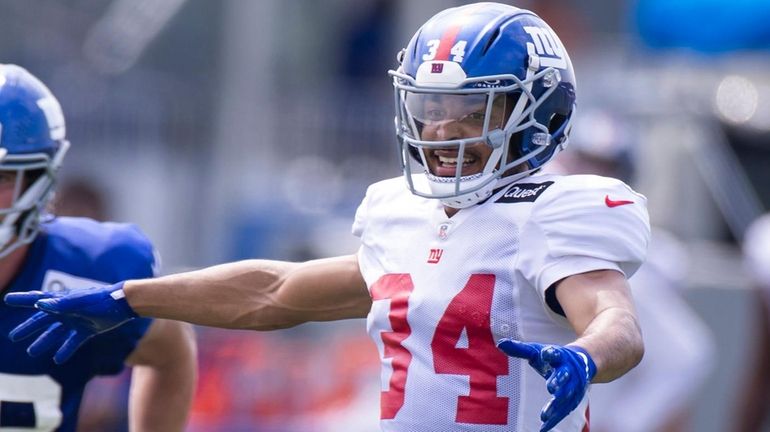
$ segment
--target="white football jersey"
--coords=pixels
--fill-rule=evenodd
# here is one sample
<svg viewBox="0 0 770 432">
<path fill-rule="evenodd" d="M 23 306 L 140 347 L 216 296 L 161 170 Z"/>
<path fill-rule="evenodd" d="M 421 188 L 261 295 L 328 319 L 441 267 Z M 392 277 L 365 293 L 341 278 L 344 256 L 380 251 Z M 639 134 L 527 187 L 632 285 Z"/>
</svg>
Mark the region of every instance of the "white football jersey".
<svg viewBox="0 0 770 432">
<path fill-rule="evenodd" d="M 502 338 L 566 345 L 577 337 L 564 317 L 559 314 L 556 299 L 546 299 L 546 288 L 568 276 L 598 269 L 618 270 L 630 278 L 644 259 L 650 232 L 645 198 L 618 180 L 595 176 L 537 175 L 502 189 L 484 202 L 447 217 L 439 200 L 421 198 L 408 192 L 402 177 L 372 184 L 357 212 L 352 232 L 362 240 L 358 261 L 374 303 L 367 319 L 367 329 L 378 348 L 381 359 L 381 427 L 383 431 L 539 431 L 541 409 L 549 398 L 544 380 L 524 360 L 510 358 L 496 348 L 496 341 Z M 554 431 L 581 432 L 586 426 L 587 397 Z"/>
</svg>

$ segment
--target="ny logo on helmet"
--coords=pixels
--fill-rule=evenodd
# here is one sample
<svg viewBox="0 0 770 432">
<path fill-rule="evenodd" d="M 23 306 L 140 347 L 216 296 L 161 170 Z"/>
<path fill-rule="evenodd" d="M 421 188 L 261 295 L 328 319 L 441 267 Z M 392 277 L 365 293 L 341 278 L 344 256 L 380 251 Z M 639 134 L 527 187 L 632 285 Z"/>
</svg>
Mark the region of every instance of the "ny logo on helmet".
<svg viewBox="0 0 770 432">
<path fill-rule="evenodd" d="M 561 69 L 567 69 L 567 63 L 565 57 L 565 51 L 560 41 L 554 32 L 549 28 L 530 26 L 523 27 L 523 30 L 532 37 L 533 43 L 528 42 L 527 47 L 530 54 L 536 54 L 540 56 L 540 66 L 553 67 Z"/>
</svg>

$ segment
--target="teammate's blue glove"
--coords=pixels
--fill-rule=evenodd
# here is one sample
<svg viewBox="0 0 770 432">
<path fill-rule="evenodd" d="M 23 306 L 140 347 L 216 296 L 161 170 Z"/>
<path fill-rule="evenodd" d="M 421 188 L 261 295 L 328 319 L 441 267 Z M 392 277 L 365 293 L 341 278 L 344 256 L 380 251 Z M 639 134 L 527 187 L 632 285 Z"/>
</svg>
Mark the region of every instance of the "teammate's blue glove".
<svg viewBox="0 0 770 432">
<path fill-rule="evenodd" d="M 27 349 L 29 356 L 39 356 L 57 350 L 54 356 L 55 363 L 60 364 L 68 360 L 82 344 L 95 335 L 108 331 L 138 316 L 128 304 L 122 291 L 123 282 L 104 288 L 97 288 L 76 291 L 70 294 L 35 291 L 20 293 L 10 293 L 5 296 L 6 305 L 20 307 L 33 307 L 41 310 L 13 329 L 9 334 L 11 341 L 18 341 L 43 331 Z"/>
<path fill-rule="evenodd" d="M 588 353 L 582 348 L 575 346 L 562 346 L 520 342 L 512 339 L 501 339 L 497 345 L 507 355 L 528 360 L 529 364 L 542 376 L 546 379 L 547 390 L 553 397 L 546 403 L 541 412 L 541 418 L 542 424 L 540 432 L 545 432 L 550 430 L 562 420 L 580 404 L 596 372 L 596 366 Z"/>
</svg>

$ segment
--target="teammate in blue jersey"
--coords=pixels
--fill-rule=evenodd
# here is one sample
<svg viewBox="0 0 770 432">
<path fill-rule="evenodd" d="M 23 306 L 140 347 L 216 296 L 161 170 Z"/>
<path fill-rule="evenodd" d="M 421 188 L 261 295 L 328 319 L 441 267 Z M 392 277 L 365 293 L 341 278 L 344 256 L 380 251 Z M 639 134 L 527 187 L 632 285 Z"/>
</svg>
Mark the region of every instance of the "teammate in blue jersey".
<svg viewBox="0 0 770 432">
<path fill-rule="evenodd" d="M 104 286 L 130 278 L 148 278 L 154 275 L 155 261 L 152 244 L 134 225 L 98 222 L 83 218 L 57 218 L 45 212 L 53 192 L 57 172 L 69 147 L 65 137 L 65 122 L 59 103 L 45 85 L 22 67 L 0 64 L 0 290 L 3 294 L 38 290 L 46 292 L 74 292 L 85 287 Z M 138 319 L 91 339 L 69 360 L 60 364 L 45 354 L 44 346 L 13 342 L 6 337 L 0 338 L 0 430 L 75 431 L 84 387 L 94 376 L 117 374 L 127 365 L 133 366 L 129 419 L 131 431 L 182 431 L 185 425 L 194 389 L 196 368 L 194 336 L 189 325 L 175 321 Z M 5 334 L 34 314 L 34 310 L 7 307 L 4 303 L 0 305 L 0 333 Z M 53 334 L 69 331 L 60 326 L 50 330 Z"/>
</svg>

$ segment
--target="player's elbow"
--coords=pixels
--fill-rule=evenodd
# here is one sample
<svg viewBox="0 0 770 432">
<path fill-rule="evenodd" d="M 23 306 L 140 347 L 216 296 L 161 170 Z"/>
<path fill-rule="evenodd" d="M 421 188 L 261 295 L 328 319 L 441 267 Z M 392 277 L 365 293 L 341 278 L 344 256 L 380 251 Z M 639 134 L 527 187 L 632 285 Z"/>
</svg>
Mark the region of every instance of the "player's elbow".
<svg viewBox="0 0 770 432">
<path fill-rule="evenodd" d="M 637 366 L 642 361 L 645 352 L 645 348 L 641 329 L 636 318 L 634 318 L 633 323 L 632 330 L 630 331 L 628 347 L 628 357 L 629 370 Z"/>
<path fill-rule="evenodd" d="M 631 365 L 629 369 L 637 366 L 642 360 L 644 356 L 645 350 L 644 343 L 640 337 L 638 341 L 634 343 L 631 350 L 630 359 L 630 363 Z"/>
</svg>

